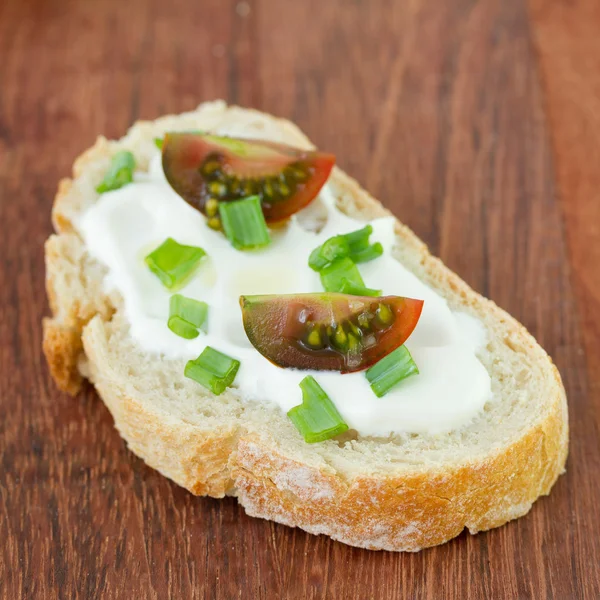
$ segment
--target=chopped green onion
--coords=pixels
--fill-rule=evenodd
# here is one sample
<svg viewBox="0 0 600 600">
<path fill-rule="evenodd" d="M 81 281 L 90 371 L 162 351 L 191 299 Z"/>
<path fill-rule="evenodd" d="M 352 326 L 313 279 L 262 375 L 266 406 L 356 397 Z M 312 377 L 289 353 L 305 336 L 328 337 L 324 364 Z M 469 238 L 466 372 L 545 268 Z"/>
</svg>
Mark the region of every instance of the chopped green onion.
<svg viewBox="0 0 600 600">
<path fill-rule="evenodd" d="M 193 339 L 198 337 L 199 333 L 198 329 L 183 319 L 177 316 L 171 316 L 168 321 L 168 326 L 171 331 L 180 337 L 187 339 Z"/>
<path fill-rule="evenodd" d="M 325 291 L 330 292 L 340 292 L 345 280 L 347 285 L 351 285 L 363 288 L 366 287 L 357 267 L 350 258 L 343 258 L 335 261 L 320 271 L 320 278 Z"/>
<path fill-rule="evenodd" d="M 287 413 L 290 419 L 304 438 L 307 443 L 313 443 L 326 440 L 345 432 L 348 428 L 334 404 L 312 376 L 307 376 L 299 383 L 302 391 L 302 404 L 293 408 Z"/>
<path fill-rule="evenodd" d="M 102 193 L 118 189 L 133 181 L 133 174 L 135 167 L 135 159 L 132 153 L 128 151 L 120 151 L 113 156 L 109 168 L 105 174 L 103 181 L 97 186 L 96 191 Z"/>
<path fill-rule="evenodd" d="M 345 278 L 341 282 L 339 292 L 346 294 L 361 296 L 367 296 L 376 297 L 381 296 L 382 291 L 361 286 L 357 285 Z"/>
<path fill-rule="evenodd" d="M 346 234 L 346 238 L 350 248 L 349 257 L 356 263 L 367 262 L 379 257 L 383 254 L 383 246 L 378 242 L 370 245 L 369 239 L 373 231 L 372 225 L 368 225 L 360 230 Z"/>
<path fill-rule="evenodd" d="M 367 370 L 365 374 L 375 395 L 380 398 L 386 394 L 395 386 L 403 380 L 408 377 L 415 374 L 419 374 L 418 368 L 406 346 L 402 345 Z"/>
<path fill-rule="evenodd" d="M 259 196 L 252 196 L 241 200 L 230 202 L 219 202 L 219 210 L 223 228 L 226 236 L 235 248 L 240 250 L 255 249 L 268 245 L 271 241 L 263 213 Z"/>
<path fill-rule="evenodd" d="M 177 294 L 170 297 L 170 314 L 168 322 L 169 329 L 181 337 L 188 339 L 194 339 L 199 335 L 198 328 L 204 328 L 208 311 L 208 305 L 204 302 L 200 301 Z"/>
<path fill-rule="evenodd" d="M 366 225 L 365 227 L 359 230 L 344 235 L 349 245 L 351 253 L 366 249 L 369 245 L 369 238 L 373 231 L 372 225 Z"/>
<path fill-rule="evenodd" d="M 383 247 L 381 243 L 377 242 L 363 249 L 353 252 L 351 252 L 350 257 L 355 263 L 361 263 L 370 261 L 375 259 L 379 257 L 383 254 Z"/>
<path fill-rule="evenodd" d="M 351 258 L 355 263 L 366 262 L 372 260 L 382 255 L 383 251 L 383 247 L 379 242 L 369 245 L 369 239 L 373 229 L 370 224 L 361 229 L 347 234 L 335 236 L 326 240 L 323 244 L 312 251 L 309 258 L 309 266 L 316 271 L 320 271 L 336 260 L 347 257 Z"/>
<path fill-rule="evenodd" d="M 343 235 L 337 235 L 327 240 L 320 246 L 314 249 L 311 253 L 309 259 L 309 265 L 314 271 L 319 271 L 337 259 L 347 257 L 350 251 L 349 245 L 346 239 Z"/>
<path fill-rule="evenodd" d="M 167 288 L 171 290 L 184 284 L 187 279 L 192 275 L 199 265 L 200 261 L 205 255 L 205 251 L 200 247 L 182 245 L 171 238 L 166 238 L 168 239 L 145 258 L 146 263 L 150 269 L 161 281 Z"/>
<path fill-rule="evenodd" d="M 179 294 L 175 294 L 170 299 L 170 316 L 178 316 L 194 326 L 201 329 L 205 323 L 208 311 L 208 305 L 204 302 L 189 298 Z"/>
<path fill-rule="evenodd" d="M 209 346 L 207 346 L 197 359 L 188 361 L 184 372 L 185 376 L 199 383 L 216 395 L 223 393 L 233 382 L 240 366 L 240 361 L 236 360 L 216 350 Z"/>
</svg>

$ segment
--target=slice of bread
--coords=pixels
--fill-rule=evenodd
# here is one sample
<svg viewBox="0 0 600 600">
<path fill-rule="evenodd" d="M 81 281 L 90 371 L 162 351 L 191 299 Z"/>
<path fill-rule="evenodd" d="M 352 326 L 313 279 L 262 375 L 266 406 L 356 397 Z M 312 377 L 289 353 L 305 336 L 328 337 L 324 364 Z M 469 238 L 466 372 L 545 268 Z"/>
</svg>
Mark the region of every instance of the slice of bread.
<svg viewBox="0 0 600 600">
<path fill-rule="evenodd" d="M 466 528 L 472 533 L 496 527 L 528 512 L 533 502 L 550 488 L 564 468 L 568 444 L 566 396 L 556 367 L 524 327 L 488 300 L 480 296 L 443 265 L 408 228 L 398 222 L 396 258 L 447 300 L 451 308 L 476 316 L 487 330 L 489 342 L 477 355 L 491 376 L 493 397 L 471 424 L 443 435 L 398 435 L 388 438 L 358 438 L 307 445 L 279 407 L 260 403 L 242 403 L 232 391 L 216 397 L 183 376 L 184 362 L 145 354 L 128 335 L 128 325 L 122 315 L 122 300 L 117 293 L 105 294 L 103 284 L 105 269 L 89 256 L 77 229 L 78 217 L 99 198 L 95 190 L 116 150 L 130 149 L 143 170 L 154 151 L 153 138 L 171 130 L 211 130 L 226 134 L 232 130 L 308 148 L 312 144 L 292 123 L 255 111 L 214 102 L 201 105 L 197 111 L 135 124 L 123 139 L 114 143 L 101 138 L 75 162 L 73 179 L 62 180 L 52 214 L 56 233 L 46 243 L 47 287 L 53 317 L 44 321 L 44 348 L 52 375 L 61 389 L 76 394 L 84 377 L 93 382 L 132 451 L 154 468 L 195 494 L 217 497 L 234 494 L 250 515 L 270 519 L 365 548 L 414 551 L 447 541 Z M 337 167 L 329 180 L 341 211 L 364 220 L 389 213 Z"/>
</svg>

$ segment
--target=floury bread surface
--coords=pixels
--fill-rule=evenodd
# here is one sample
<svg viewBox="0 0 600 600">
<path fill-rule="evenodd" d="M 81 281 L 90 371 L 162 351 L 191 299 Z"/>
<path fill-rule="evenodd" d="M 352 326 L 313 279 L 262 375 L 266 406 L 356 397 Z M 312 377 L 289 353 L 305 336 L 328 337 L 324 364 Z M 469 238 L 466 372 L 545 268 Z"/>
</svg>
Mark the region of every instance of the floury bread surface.
<svg viewBox="0 0 600 600">
<path fill-rule="evenodd" d="M 525 514 L 540 495 L 547 494 L 564 467 L 569 443 L 565 392 L 554 364 L 525 328 L 487 299 L 481 297 L 441 263 L 409 229 L 398 222 L 396 258 L 448 301 L 450 307 L 477 317 L 487 330 L 488 343 L 478 356 L 492 378 L 493 397 L 472 423 L 444 435 L 397 435 L 390 438 L 364 438 L 306 444 L 281 409 L 267 404 L 242 402 L 231 391 L 216 397 L 183 376 L 184 360 L 166 360 L 143 352 L 130 337 L 118 293 L 105 294 L 105 269 L 89 256 L 77 228 L 78 217 L 99 198 L 95 191 L 114 153 L 124 148 L 133 151 L 139 168 L 145 169 L 154 151 L 153 139 L 171 130 L 220 130 L 234 124 L 253 137 L 271 139 L 300 147 L 312 145 L 292 123 L 258 112 L 215 102 L 201 105 L 197 111 L 136 124 L 122 140 L 113 143 L 101 138 L 75 162 L 73 178 L 61 181 L 53 212 L 56 233 L 46 243 L 47 287 L 53 317 L 44 321 L 44 348 L 53 377 L 62 389 L 76 394 L 84 378 L 91 381 L 113 415 L 117 427 L 132 451 L 166 476 L 198 495 L 235 495 L 248 514 L 269 519 L 365 548 L 414 551 L 447 541 L 466 528 L 472 533 L 495 527 Z M 329 181 L 341 211 L 364 220 L 390 214 L 337 167 Z"/>
</svg>

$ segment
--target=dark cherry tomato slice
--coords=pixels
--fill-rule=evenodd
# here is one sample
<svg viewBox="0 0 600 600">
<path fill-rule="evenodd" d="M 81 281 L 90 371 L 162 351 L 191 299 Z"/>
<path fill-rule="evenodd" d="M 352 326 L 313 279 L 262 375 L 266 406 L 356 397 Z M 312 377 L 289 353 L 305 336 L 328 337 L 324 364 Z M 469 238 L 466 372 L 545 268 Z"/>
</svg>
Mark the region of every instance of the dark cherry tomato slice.
<svg viewBox="0 0 600 600">
<path fill-rule="evenodd" d="M 169 183 L 182 198 L 209 217 L 218 219 L 218 203 L 259 194 L 266 221 L 270 223 L 285 220 L 309 204 L 317 195 L 327 180 L 335 162 L 334 155 L 313 151 L 306 151 L 267 141 L 232 138 L 196 133 L 168 133 L 165 137 L 162 148 L 162 159 L 164 172 Z"/>
<path fill-rule="evenodd" d="M 338 371 L 345 373 L 363 370 L 376 363 L 405 342 L 415 328 L 422 310 L 423 301 L 395 296 L 387 296 L 375 298 L 332 293 L 310 294 L 241 296 L 240 300 L 245 331 L 252 345 L 264 356 L 276 365 L 289 368 Z"/>
</svg>

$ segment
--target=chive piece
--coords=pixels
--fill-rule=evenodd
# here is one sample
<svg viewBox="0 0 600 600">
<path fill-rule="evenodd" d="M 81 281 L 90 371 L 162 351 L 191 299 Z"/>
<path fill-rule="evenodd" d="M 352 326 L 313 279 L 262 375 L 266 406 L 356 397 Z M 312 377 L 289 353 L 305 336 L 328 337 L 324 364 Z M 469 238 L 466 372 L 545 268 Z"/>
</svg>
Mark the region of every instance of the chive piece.
<svg viewBox="0 0 600 600">
<path fill-rule="evenodd" d="M 403 345 L 398 348 L 389 354 L 366 371 L 365 376 L 370 383 L 372 389 L 376 396 L 380 398 L 384 396 L 395 386 L 403 380 L 408 377 L 415 374 L 419 374 L 418 368 L 406 346 Z"/>
<path fill-rule="evenodd" d="M 345 234 L 345 237 L 350 247 L 350 252 L 353 253 L 362 250 L 366 249 L 369 245 L 369 238 L 373 231 L 372 225 L 366 225 L 365 227 L 359 230 Z"/>
<path fill-rule="evenodd" d="M 259 196 L 252 196 L 236 201 L 219 203 L 219 211 L 223 228 L 226 236 L 235 248 L 241 250 L 255 249 L 268 245 L 271 241 L 263 213 Z"/>
<path fill-rule="evenodd" d="M 232 358 L 216 350 L 209 346 L 207 346 L 197 359 L 188 361 L 186 365 L 184 373 L 186 377 L 194 380 L 216 395 L 222 394 L 233 382 L 240 366 L 240 361 Z"/>
<path fill-rule="evenodd" d="M 375 259 L 379 257 L 383 254 L 383 247 L 381 243 L 377 242 L 364 249 L 353 252 L 350 253 L 350 258 L 356 263 L 361 263 L 370 261 Z"/>
<path fill-rule="evenodd" d="M 287 414 L 307 443 L 313 443 L 326 440 L 345 432 L 348 427 L 334 404 L 312 376 L 307 376 L 299 384 L 302 391 L 302 404 L 292 408 Z"/>
<path fill-rule="evenodd" d="M 145 258 L 145 262 L 150 269 L 161 281 L 168 289 L 174 289 L 182 286 L 198 267 L 201 260 L 205 255 L 205 251 L 200 247 L 182 245 L 171 238 L 166 238 L 168 239 Z"/>
<path fill-rule="evenodd" d="M 352 295 L 377 297 L 382 295 L 382 291 L 361 286 L 357 285 L 351 281 L 343 277 L 340 287 L 339 292 L 342 293 Z"/>
<path fill-rule="evenodd" d="M 120 151 L 113 156 L 109 168 L 105 174 L 103 181 L 97 186 L 96 191 L 102 193 L 118 189 L 133 181 L 133 174 L 135 167 L 135 159 L 132 153 L 128 151 Z"/>
<path fill-rule="evenodd" d="M 309 267 L 316 271 L 319 271 L 337 259 L 343 258 L 348 256 L 350 251 L 349 245 L 346 239 L 343 235 L 337 235 L 327 240 L 320 246 L 314 249 L 311 253 L 309 259 Z"/>
<path fill-rule="evenodd" d="M 320 278 L 325 291 L 330 292 L 340 292 L 345 279 L 348 285 L 352 285 L 364 288 L 365 286 L 364 282 L 357 267 L 350 258 L 343 258 L 335 261 L 320 271 Z"/>
<path fill-rule="evenodd" d="M 373 231 L 372 225 L 368 225 L 360 230 L 346 234 L 346 238 L 348 242 L 350 249 L 349 257 L 356 263 L 367 262 L 379 257 L 383 254 L 383 246 L 378 242 L 370 245 L 369 239 Z"/>
<path fill-rule="evenodd" d="M 170 297 L 170 314 L 168 322 L 169 329 L 181 337 L 188 339 L 193 339 L 199 336 L 198 328 L 202 328 L 205 332 L 205 324 L 208 311 L 208 305 L 204 302 L 200 301 L 177 294 Z"/>
<path fill-rule="evenodd" d="M 208 310 L 208 305 L 204 302 L 178 294 L 174 294 L 170 299 L 170 316 L 178 316 L 192 325 L 197 328 L 202 328 L 206 321 Z"/>
<path fill-rule="evenodd" d="M 168 321 L 168 326 L 171 331 L 180 337 L 190 340 L 190 339 L 194 339 L 200 335 L 198 329 L 180 317 L 176 316 L 171 316 Z"/>
<path fill-rule="evenodd" d="M 378 242 L 371 245 L 369 243 L 369 239 L 373 229 L 370 224 L 361 229 L 347 234 L 335 236 L 326 240 L 323 244 L 312 251 L 309 258 L 309 266 L 316 271 L 320 271 L 336 260 L 343 258 L 348 257 L 356 263 L 365 262 L 372 260 L 382 255 L 383 251 L 382 245 Z"/>
</svg>

